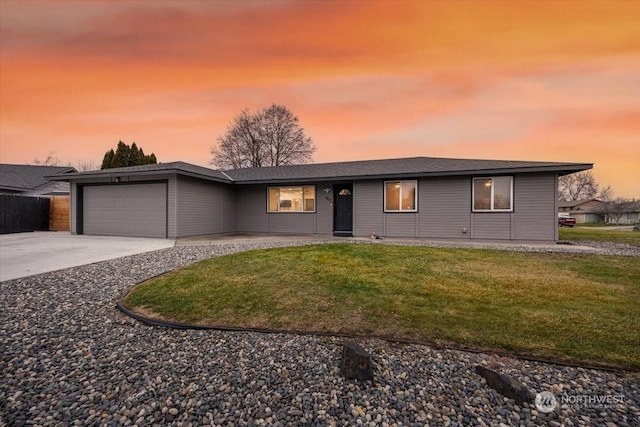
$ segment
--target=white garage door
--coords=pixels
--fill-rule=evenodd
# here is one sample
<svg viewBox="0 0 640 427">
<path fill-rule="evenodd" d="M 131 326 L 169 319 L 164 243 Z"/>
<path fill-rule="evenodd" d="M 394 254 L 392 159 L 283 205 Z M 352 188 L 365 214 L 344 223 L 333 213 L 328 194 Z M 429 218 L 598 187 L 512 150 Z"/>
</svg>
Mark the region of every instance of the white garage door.
<svg viewBox="0 0 640 427">
<path fill-rule="evenodd" d="M 83 191 L 83 234 L 149 237 L 158 237 L 165 238 L 167 234 L 167 192 L 165 183 L 153 183 L 151 184 L 136 184 L 97 186 L 84 186 Z"/>
</svg>

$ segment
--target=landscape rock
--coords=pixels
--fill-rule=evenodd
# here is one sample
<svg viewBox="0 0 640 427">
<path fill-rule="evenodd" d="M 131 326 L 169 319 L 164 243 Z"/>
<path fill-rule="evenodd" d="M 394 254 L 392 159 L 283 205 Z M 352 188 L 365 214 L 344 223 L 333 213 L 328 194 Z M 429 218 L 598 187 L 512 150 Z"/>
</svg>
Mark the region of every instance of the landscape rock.
<svg viewBox="0 0 640 427">
<path fill-rule="evenodd" d="M 475 372 L 486 380 L 487 384 L 488 385 L 502 395 L 511 399 L 520 404 L 527 403 L 531 403 L 533 400 L 533 394 L 528 390 L 526 386 L 509 375 L 501 374 L 497 372 L 479 365 L 475 367 Z"/>
<path fill-rule="evenodd" d="M 343 376 L 350 379 L 354 379 L 362 381 L 373 380 L 373 366 L 370 354 L 360 345 L 352 341 L 346 341 L 343 346 L 343 350 L 340 365 L 340 370 Z"/>
</svg>

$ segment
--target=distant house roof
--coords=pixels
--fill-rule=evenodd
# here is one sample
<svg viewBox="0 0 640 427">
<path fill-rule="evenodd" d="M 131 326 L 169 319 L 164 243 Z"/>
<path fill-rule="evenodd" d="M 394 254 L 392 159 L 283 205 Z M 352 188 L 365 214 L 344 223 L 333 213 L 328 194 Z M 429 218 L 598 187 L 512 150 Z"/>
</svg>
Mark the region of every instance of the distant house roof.
<svg viewBox="0 0 640 427">
<path fill-rule="evenodd" d="M 48 166 L 28 165 L 0 164 L 0 191 L 9 192 L 20 193 L 32 191 L 50 183 L 50 180 L 45 177 L 58 176 L 68 173 L 76 172 L 76 169 L 72 167 Z"/>
<path fill-rule="evenodd" d="M 327 163 L 255 168 L 249 168 L 221 171 L 211 169 L 182 162 L 174 162 L 76 173 L 49 177 L 53 180 L 63 180 L 100 177 L 117 177 L 123 175 L 156 175 L 163 172 L 174 173 L 222 182 L 247 184 L 254 183 L 295 183 L 322 180 L 371 179 L 414 177 L 522 173 L 535 172 L 555 172 L 563 175 L 593 168 L 593 164 L 581 163 L 537 162 L 521 161 L 457 159 L 420 157 L 408 158 Z"/>
<path fill-rule="evenodd" d="M 590 199 L 581 199 L 569 201 L 562 200 L 558 202 L 558 207 L 561 208 L 575 208 L 587 203 L 592 202 L 603 203 L 599 200 L 594 198 Z"/>
</svg>

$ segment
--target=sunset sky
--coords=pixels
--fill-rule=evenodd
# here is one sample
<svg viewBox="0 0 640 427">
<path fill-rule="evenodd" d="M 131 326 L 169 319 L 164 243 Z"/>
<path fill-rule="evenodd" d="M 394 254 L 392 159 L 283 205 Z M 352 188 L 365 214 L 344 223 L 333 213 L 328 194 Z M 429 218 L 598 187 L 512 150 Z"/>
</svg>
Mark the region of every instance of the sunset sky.
<svg viewBox="0 0 640 427">
<path fill-rule="evenodd" d="M 610 185 L 617 196 L 640 198 L 640 1 L 492 2 L 378 1 L 49 1 L 45 2 L 0 0 L 0 162 L 24 164 L 52 155 L 65 164 L 93 163 L 99 169 L 103 154 L 120 140 L 137 144 L 163 162 L 180 160 L 208 167 L 211 158 L 209 150 L 236 114 L 246 107 L 253 110 L 275 103 L 288 106 L 317 146 L 314 162 L 421 156 L 581 162 L 595 162 L 594 174 L 601 184 Z"/>
</svg>

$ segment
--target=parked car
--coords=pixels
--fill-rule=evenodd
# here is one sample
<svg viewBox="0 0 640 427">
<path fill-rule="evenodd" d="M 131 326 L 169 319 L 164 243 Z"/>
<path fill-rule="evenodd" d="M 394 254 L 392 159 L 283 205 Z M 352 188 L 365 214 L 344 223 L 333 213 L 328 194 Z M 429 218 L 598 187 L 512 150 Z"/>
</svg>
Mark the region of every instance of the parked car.
<svg viewBox="0 0 640 427">
<path fill-rule="evenodd" d="M 563 216 L 559 216 L 558 219 L 558 226 L 560 227 L 564 226 L 573 227 L 576 225 L 576 219 L 573 217 Z"/>
</svg>

